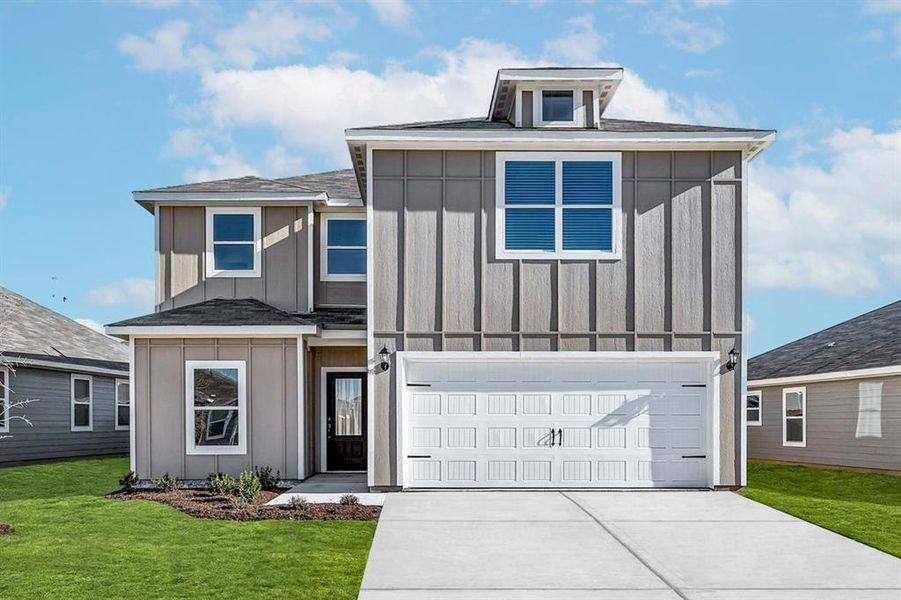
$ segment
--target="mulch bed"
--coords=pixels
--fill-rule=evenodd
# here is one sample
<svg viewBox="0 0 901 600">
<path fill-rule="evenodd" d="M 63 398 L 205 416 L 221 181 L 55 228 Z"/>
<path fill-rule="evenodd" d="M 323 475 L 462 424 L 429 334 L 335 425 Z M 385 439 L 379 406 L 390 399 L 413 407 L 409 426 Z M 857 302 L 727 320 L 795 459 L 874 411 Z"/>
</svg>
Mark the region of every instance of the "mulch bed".
<svg viewBox="0 0 901 600">
<path fill-rule="evenodd" d="M 0 522 L 0 535 L 10 535 L 14 534 L 16 530 L 13 526 L 6 524 Z"/>
<path fill-rule="evenodd" d="M 322 504 L 308 504 L 301 508 L 294 508 L 289 505 L 265 506 L 265 503 L 278 496 L 277 492 L 263 491 L 253 503 L 243 508 L 235 508 L 228 497 L 216 495 L 208 491 L 196 490 L 156 491 L 144 490 L 120 491 L 107 495 L 108 499 L 125 500 L 138 499 L 159 502 L 173 507 L 182 512 L 194 517 L 208 519 L 242 521 L 279 520 L 377 520 L 381 511 L 381 507 L 358 505 Z"/>
</svg>

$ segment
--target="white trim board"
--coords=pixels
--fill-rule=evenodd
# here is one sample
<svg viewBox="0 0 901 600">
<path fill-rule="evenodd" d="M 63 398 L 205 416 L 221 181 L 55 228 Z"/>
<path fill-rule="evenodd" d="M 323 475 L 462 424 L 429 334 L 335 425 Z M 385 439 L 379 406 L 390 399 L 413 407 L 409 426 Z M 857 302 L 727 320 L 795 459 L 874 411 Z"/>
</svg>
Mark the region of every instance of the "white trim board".
<svg viewBox="0 0 901 600">
<path fill-rule="evenodd" d="M 814 383 L 857 379 L 901 375 L 901 365 L 891 365 L 893 366 L 880 367 L 804 375 L 752 380 L 748 381 L 748 386 L 760 387 L 779 386 L 807 383 Z"/>
<path fill-rule="evenodd" d="M 0 414 L 3 418 L 3 422 L 0 426 L 0 433 L 8 433 L 10 430 L 10 416 L 9 412 L 10 396 L 10 370 L 4 366 L 0 366 L 0 373 L 3 373 L 3 382 L 0 386 Z"/>
<path fill-rule="evenodd" d="M 263 241 L 262 234 L 262 209 L 258 207 L 212 207 L 208 206 L 205 210 L 205 238 L 204 271 L 207 278 L 260 278 L 262 274 L 262 265 L 263 261 L 262 252 Z M 214 236 L 214 219 L 216 215 L 252 215 L 253 240 L 229 241 L 215 241 Z M 245 246 L 252 243 L 253 247 L 253 268 L 241 270 L 231 269 L 215 269 L 214 249 L 216 245 L 234 245 Z"/>
<path fill-rule="evenodd" d="M 129 370 L 121 370 L 85 365 L 27 358 L 22 358 L 13 356 L 7 358 L 15 368 L 30 368 L 52 370 L 71 372 L 86 373 L 96 375 L 106 375 L 124 377 L 129 377 Z"/>
<path fill-rule="evenodd" d="M 348 471 L 329 471 L 327 467 L 327 377 L 328 373 L 365 373 L 369 370 L 364 366 L 357 367 L 321 367 L 320 372 L 320 392 L 319 396 L 320 408 L 319 448 L 320 454 L 320 458 L 319 473 L 348 472 Z M 367 471 L 372 470 L 367 459 Z M 367 444 L 370 433 L 367 429 Z M 367 427 L 369 426 L 367 413 Z M 349 471 L 351 472 L 364 472 L 362 471 Z M 367 394 L 367 405 L 368 403 L 368 392 Z M 365 379 L 363 384 L 366 385 Z"/>
<path fill-rule="evenodd" d="M 185 395 L 183 399 L 185 414 L 185 455 L 242 455 L 247 454 L 247 443 L 248 435 L 246 361 L 241 360 L 185 360 Z M 196 446 L 193 434 L 195 427 L 195 416 L 193 374 L 194 369 L 237 369 L 238 415 L 238 444 L 234 446 L 217 445 Z"/>
<path fill-rule="evenodd" d="M 312 325 L 282 326 L 277 326 L 109 326 L 105 327 L 105 334 L 112 336 L 131 336 L 137 338 L 164 337 L 294 337 L 300 335 L 314 335 L 320 332 L 318 326 Z"/>
</svg>

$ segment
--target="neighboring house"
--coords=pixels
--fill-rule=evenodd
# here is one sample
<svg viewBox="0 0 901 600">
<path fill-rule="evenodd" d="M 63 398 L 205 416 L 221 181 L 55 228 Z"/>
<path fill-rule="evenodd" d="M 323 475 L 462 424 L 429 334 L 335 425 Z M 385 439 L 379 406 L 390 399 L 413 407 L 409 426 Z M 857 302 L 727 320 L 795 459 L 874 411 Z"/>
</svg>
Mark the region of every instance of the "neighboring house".
<svg viewBox="0 0 901 600">
<path fill-rule="evenodd" d="M 748 427 L 748 457 L 759 459 L 901 471 L 901 300 L 757 356 L 748 361 L 747 423 Z"/>
<path fill-rule="evenodd" d="M 266 464 L 297 480 L 325 471 L 365 471 L 372 489 L 455 487 L 732 487 L 744 482 L 741 360 L 748 162 L 775 139 L 775 132 L 608 119 L 602 116 L 622 77 L 621 68 L 585 69 L 503 69 L 498 73 L 487 118 L 350 129 L 345 133 L 354 169 L 274 180 L 247 177 L 134 192 L 135 200 L 155 215 L 159 288 L 157 313 L 109 325 L 106 332 L 129 339 L 134 348 L 135 418 L 133 464 L 141 479 L 168 473 L 185 479 Z"/>
<path fill-rule="evenodd" d="M 107 337 L 7 289 L 0 287 L 0 403 L 7 409 L 0 409 L 0 465 L 28 461 L 127 453 L 129 449 L 130 401 L 129 386 L 128 345 Z M 26 417 L 30 424 L 17 417 Z"/>
</svg>

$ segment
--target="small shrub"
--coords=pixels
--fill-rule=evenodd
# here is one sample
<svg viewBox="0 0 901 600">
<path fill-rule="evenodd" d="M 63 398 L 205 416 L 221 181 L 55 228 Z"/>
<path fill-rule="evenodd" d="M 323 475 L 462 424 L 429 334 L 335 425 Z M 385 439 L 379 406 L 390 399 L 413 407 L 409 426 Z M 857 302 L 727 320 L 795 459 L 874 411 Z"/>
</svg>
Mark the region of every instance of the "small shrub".
<svg viewBox="0 0 901 600">
<path fill-rule="evenodd" d="M 292 496 L 289 502 L 289 506 L 294 509 L 301 510 L 307 506 L 308 502 L 307 498 L 303 496 Z"/>
<path fill-rule="evenodd" d="M 277 490 L 277 483 L 280 478 L 280 471 L 276 470 L 274 475 L 271 467 L 266 466 L 264 467 L 254 467 L 254 472 L 260 481 L 263 490 L 272 491 Z"/>
<path fill-rule="evenodd" d="M 239 495 L 237 495 L 230 498 L 232 506 L 236 509 L 242 509 L 247 507 L 250 503 L 250 501 Z"/>
<path fill-rule="evenodd" d="M 135 486 L 138 481 L 138 479 L 136 475 L 133 471 L 129 471 L 126 475 L 119 479 L 119 485 L 121 489 L 126 490 L 131 490 Z"/>
<path fill-rule="evenodd" d="M 244 499 L 248 502 L 251 502 L 257 498 L 261 491 L 262 487 L 259 478 L 252 471 L 244 471 L 241 474 L 237 484 L 237 490 L 236 495 Z"/>
<path fill-rule="evenodd" d="M 211 492 L 216 495 L 225 496 L 231 496 L 235 495 L 237 488 L 237 483 L 234 478 L 227 474 L 221 473 L 211 473 L 207 479 L 207 483 Z"/>
<path fill-rule="evenodd" d="M 169 492 L 178 490 L 180 486 L 178 479 L 171 476 L 167 471 L 161 478 L 153 479 L 152 482 L 155 487 L 160 490 Z"/>
<path fill-rule="evenodd" d="M 339 500 L 339 504 L 344 505 L 359 505 L 359 499 L 356 495 L 352 494 L 346 494 L 341 496 Z"/>
</svg>

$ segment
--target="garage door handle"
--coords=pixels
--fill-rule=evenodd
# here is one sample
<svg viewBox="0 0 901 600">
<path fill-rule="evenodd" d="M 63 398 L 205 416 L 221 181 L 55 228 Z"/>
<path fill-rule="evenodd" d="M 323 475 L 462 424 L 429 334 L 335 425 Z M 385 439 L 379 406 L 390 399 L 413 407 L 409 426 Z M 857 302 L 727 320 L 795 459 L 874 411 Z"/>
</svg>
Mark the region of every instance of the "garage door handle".
<svg viewBox="0 0 901 600">
<path fill-rule="evenodd" d="M 431 458 L 431 455 L 407 455 L 407 458 L 416 459 L 424 459 Z"/>
<path fill-rule="evenodd" d="M 563 431 L 561 427 L 558 431 L 559 440 L 558 441 L 558 446 L 562 446 L 563 442 Z"/>
<path fill-rule="evenodd" d="M 556 432 L 554 428 L 551 428 L 550 435 L 550 447 L 554 447 L 556 444 L 555 439 L 556 441 Z"/>
<path fill-rule="evenodd" d="M 697 459 L 706 458 L 706 455 L 682 455 L 682 457 L 680 458 L 686 459 L 695 458 Z"/>
</svg>

